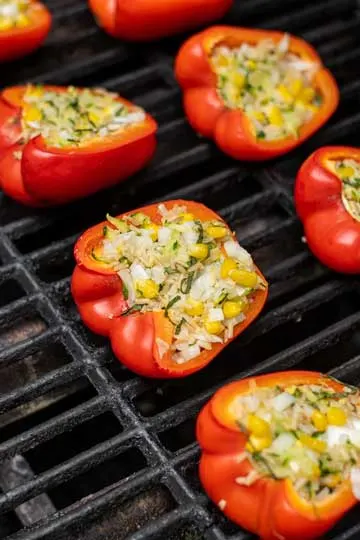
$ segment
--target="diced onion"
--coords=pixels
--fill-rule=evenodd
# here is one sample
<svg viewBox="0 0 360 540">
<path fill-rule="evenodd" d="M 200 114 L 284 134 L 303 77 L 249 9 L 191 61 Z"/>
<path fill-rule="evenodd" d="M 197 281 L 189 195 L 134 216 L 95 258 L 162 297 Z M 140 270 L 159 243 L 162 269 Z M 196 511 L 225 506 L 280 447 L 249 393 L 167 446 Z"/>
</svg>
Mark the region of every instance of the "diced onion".
<svg viewBox="0 0 360 540">
<path fill-rule="evenodd" d="M 232 240 L 229 240 L 224 243 L 224 248 L 228 256 L 236 259 L 248 266 L 252 266 L 252 259 L 249 253 L 236 242 Z"/>
<path fill-rule="evenodd" d="M 131 275 L 134 280 L 144 280 L 149 278 L 149 276 L 147 272 L 143 267 L 142 265 L 135 263 L 133 263 L 130 267 L 130 271 Z"/>
<path fill-rule="evenodd" d="M 290 394 L 286 392 L 284 392 L 280 394 L 273 398 L 272 402 L 272 406 L 274 407 L 276 411 L 281 412 L 285 410 L 292 405 L 296 401 L 294 397 Z"/>
<path fill-rule="evenodd" d="M 289 34 L 285 33 L 283 37 L 280 41 L 278 45 L 278 50 L 283 53 L 287 52 L 289 47 L 290 39 Z"/>
<path fill-rule="evenodd" d="M 208 315 L 208 320 L 211 321 L 220 321 L 224 320 L 224 316 L 223 312 L 221 308 L 212 308 L 214 309 L 210 309 Z"/>
<path fill-rule="evenodd" d="M 333 426 L 329 426 L 325 434 L 327 442 L 330 447 L 346 442 L 346 440 L 350 440 L 351 443 L 360 448 L 360 430 L 352 429 L 347 427 Z"/>
<path fill-rule="evenodd" d="M 156 345 L 157 345 L 160 358 L 160 359 L 168 352 L 169 348 L 169 344 L 160 338 L 157 337 L 155 341 L 156 341 Z"/>
<path fill-rule="evenodd" d="M 181 352 L 181 357 L 183 361 L 187 361 L 198 356 L 199 355 L 201 351 L 199 345 L 195 344 L 195 345 L 190 346 L 185 349 Z"/>
<path fill-rule="evenodd" d="M 296 442 L 296 438 L 292 435 L 289 433 L 282 433 L 273 441 L 271 447 L 271 451 L 277 454 L 281 454 L 285 452 Z"/>
<path fill-rule="evenodd" d="M 171 231 L 170 229 L 165 227 L 162 227 L 158 229 L 158 240 L 159 244 L 164 245 L 165 245 L 169 242 L 171 235 Z"/>
<path fill-rule="evenodd" d="M 130 306 L 131 306 L 135 303 L 136 297 L 132 279 L 129 270 L 125 269 L 121 269 L 118 273 L 128 292 L 128 297 L 127 301 L 129 305 Z"/>
</svg>

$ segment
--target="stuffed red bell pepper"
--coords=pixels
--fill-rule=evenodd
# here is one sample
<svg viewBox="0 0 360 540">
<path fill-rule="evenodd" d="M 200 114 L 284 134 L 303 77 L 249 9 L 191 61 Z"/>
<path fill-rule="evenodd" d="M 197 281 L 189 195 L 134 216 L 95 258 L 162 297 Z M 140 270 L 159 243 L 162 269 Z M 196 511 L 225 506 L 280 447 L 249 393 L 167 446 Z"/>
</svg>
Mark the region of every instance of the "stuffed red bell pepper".
<svg viewBox="0 0 360 540">
<path fill-rule="evenodd" d="M 176 60 L 175 69 L 176 77 L 184 92 L 184 108 L 190 124 L 201 135 L 214 139 L 220 149 L 234 158 L 251 161 L 264 160 L 284 154 L 299 145 L 323 125 L 335 111 L 339 100 L 339 93 L 335 80 L 322 63 L 315 50 L 305 41 L 281 32 L 229 27 L 213 27 L 193 36 L 182 46 Z"/>
<path fill-rule="evenodd" d="M 89 4 L 98 22 L 107 32 L 115 37 L 132 41 L 144 41 L 156 39 L 192 29 L 220 18 L 228 11 L 232 4 L 233 0 L 89 0 Z"/>
<path fill-rule="evenodd" d="M 302 165 L 297 176 L 295 188 L 295 200 L 297 212 L 304 225 L 306 239 L 310 249 L 322 263 L 339 272 L 356 274 L 360 274 L 360 149 L 348 147 L 323 147 L 314 152 Z"/>
<path fill-rule="evenodd" d="M 200 465 L 200 479 L 209 496 L 231 520 L 265 540 L 306 540 L 322 537 L 356 502 L 360 495 L 360 397 L 359 390 L 316 372 L 294 371 L 275 373 L 236 381 L 220 389 L 200 412 L 197 423 L 197 437 L 202 450 Z"/>
<path fill-rule="evenodd" d="M 142 168 L 153 155 L 156 145 L 155 131 L 157 127 L 155 121 L 141 109 L 115 94 L 102 89 L 78 89 L 73 87 L 37 86 L 10 87 L 0 94 L 0 186 L 6 194 L 24 204 L 38 206 L 62 204 L 94 193 L 122 181 Z"/>
<path fill-rule="evenodd" d="M 183 377 L 203 368 L 233 339 L 243 331 L 261 311 L 267 296 L 267 283 L 247 252 L 239 245 L 230 229 L 218 215 L 200 203 L 179 200 L 147 206 L 136 211 L 114 218 L 107 215 L 107 221 L 87 230 L 77 242 L 74 251 L 77 264 L 72 279 L 72 293 L 84 323 L 95 332 L 109 337 L 116 357 L 131 370 L 144 376 L 160 378 Z"/>
<path fill-rule="evenodd" d="M 49 11 L 42 3 L 35 0 L 0 0 L 0 62 L 13 60 L 29 54 L 38 48 L 45 39 L 48 34 L 51 27 L 51 16 Z"/>
</svg>

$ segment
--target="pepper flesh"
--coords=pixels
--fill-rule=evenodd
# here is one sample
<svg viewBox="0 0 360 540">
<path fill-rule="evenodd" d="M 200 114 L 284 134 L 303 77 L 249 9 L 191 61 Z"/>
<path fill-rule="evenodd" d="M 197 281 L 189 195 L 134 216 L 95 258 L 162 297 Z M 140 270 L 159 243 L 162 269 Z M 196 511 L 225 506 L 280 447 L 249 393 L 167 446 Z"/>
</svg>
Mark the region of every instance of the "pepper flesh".
<svg viewBox="0 0 360 540">
<path fill-rule="evenodd" d="M 295 201 L 297 213 L 303 224 L 306 238 L 309 248 L 323 264 L 338 272 L 353 274 L 360 274 L 360 222 L 351 215 L 344 206 L 342 199 L 342 184 L 339 178 L 329 166 L 332 161 L 350 158 L 360 162 L 360 149 L 348 147 L 334 147 L 322 147 L 314 152 L 302 165 L 297 175 L 295 187 Z"/>
<path fill-rule="evenodd" d="M 146 115 L 143 122 L 135 123 L 114 135 L 92 139 L 80 147 L 69 146 L 66 148 L 50 147 L 41 135 L 35 137 L 24 143 L 21 139 L 22 135 L 21 117 L 24 104 L 23 98 L 26 91 L 26 86 L 5 88 L 0 95 L 0 186 L 6 194 L 23 204 L 36 207 L 63 204 L 94 193 L 124 180 L 142 168 L 150 159 L 155 151 L 156 143 L 155 133 L 157 126 L 151 115 Z M 43 89 L 61 93 L 67 91 L 66 87 L 44 86 Z M 118 96 L 116 99 L 125 106 L 134 108 L 130 102 Z"/>
<path fill-rule="evenodd" d="M 107 32 L 115 37 L 132 41 L 148 41 L 192 29 L 222 17 L 231 7 L 233 0 L 89 0 L 89 4 L 98 22 Z"/>
<path fill-rule="evenodd" d="M 74 253 L 77 264 L 72 277 L 71 290 L 83 322 L 95 332 L 109 337 L 116 357 L 131 370 L 143 376 L 161 378 L 184 377 L 205 367 L 227 345 L 223 343 L 215 343 L 210 350 L 204 350 L 196 357 L 182 364 L 178 364 L 173 360 L 170 351 L 160 356 L 156 340 L 158 338 L 171 345 L 174 334 L 174 327 L 162 311 L 122 315 L 128 307 L 122 291 L 122 282 L 119 276 L 108 264 L 95 259 L 92 255 L 102 240 L 105 221 L 87 230 L 76 243 Z M 267 286 L 264 290 L 260 289 L 255 293 L 244 320 L 234 328 L 234 340 L 260 314 L 267 297 Z M 220 220 L 216 213 L 199 203 L 188 201 L 176 200 L 166 202 L 165 206 L 169 210 L 178 205 L 184 205 L 199 221 L 212 220 Z M 158 205 L 154 204 L 137 210 L 150 218 L 153 223 L 160 224 L 160 215 L 158 211 Z M 259 276 L 264 279 L 260 271 L 255 269 Z"/>
<path fill-rule="evenodd" d="M 243 43 L 254 44 L 270 38 L 276 45 L 284 38 L 284 34 L 280 32 L 222 26 L 216 26 L 208 29 L 192 37 L 184 43 L 177 56 L 175 66 L 175 75 L 184 92 L 183 99 L 185 112 L 192 127 L 201 135 L 214 140 L 220 149 L 234 158 L 249 161 L 258 161 L 273 158 L 288 152 L 299 145 L 321 127 L 330 117 L 338 105 L 339 93 L 336 83 L 330 72 L 322 66 L 321 60 L 314 49 L 306 42 L 293 36 L 289 37 L 289 51 L 297 55 L 303 60 L 317 63 L 319 67 L 314 79 L 314 84 L 324 100 L 310 121 L 301 126 L 298 137 L 290 136 L 282 139 L 265 141 L 257 139 L 249 119 L 241 109 L 228 109 L 217 90 L 217 76 L 210 63 L 210 55 L 217 45 L 239 46 Z"/>
<path fill-rule="evenodd" d="M 273 373 L 241 380 L 229 384 L 220 389 L 204 407 L 198 417 L 196 429 L 197 436 L 202 452 L 199 471 L 202 484 L 209 497 L 222 508 L 223 512 L 234 522 L 257 535 L 263 540 L 307 540 L 320 537 L 327 531 L 357 502 L 352 492 L 350 481 L 345 479 L 342 486 L 333 494 L 315 504 L 300 497 L 288 479 L 276 480 L 270 477 L 261 477 L 249 486 L 238 484 L 235 479 L 246 476 L 255 469 L 248 458 L 238 459 L 244 453 L 247 440 L 246 434 L 239 429 L 233 407 L 236 398 L 250 392 L 255 382 L 257 388 L 281 385 L 288 386 L 306 384 L 324 384 L 336 391 L 342 391 L 344 387 L 341 383 L 320 373 L 303 371 Z"/>
<path fill-rule="evenodd" d="M 43 42 L 50 31 L 52 19 L 51 15 L 46 6 L 36 0 L 30 0 L 31 10 L 29 13 L 30 23 L 23 27 L 11 28 L 7 30 L 0 30 L 0 62 L 4 62 L 11 61 L 29 54 L 36 50 Z"/>
</svg>

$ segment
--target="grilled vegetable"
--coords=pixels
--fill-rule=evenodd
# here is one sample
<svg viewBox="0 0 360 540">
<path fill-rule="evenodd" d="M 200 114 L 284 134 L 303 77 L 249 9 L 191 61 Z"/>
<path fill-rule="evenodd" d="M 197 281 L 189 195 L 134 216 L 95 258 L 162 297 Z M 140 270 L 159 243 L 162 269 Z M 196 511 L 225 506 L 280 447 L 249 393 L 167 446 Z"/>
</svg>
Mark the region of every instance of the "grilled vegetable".
<svg viewBox="0 0 360 540">
<path fill-rule="evenodd" d="M 164 204 L 147 206 L 134 214 L 122 215 L 115 219 L 109 216 L 108 224 L 101 223 L 85 232 L 75 246 L 76 267 L 72 280 L 72 293 L 84 323 L 96 332 L 110 337 L 115 354 L 121 362 L 137 373 L 151 377 L 184 377 L 204 367 L 233 339 L 243 331 L 261 311 L 267 296 L 267 283 L 247 252 L 240 247 L 227 225 L 211 210 L 198 203 L 186 201 L 169 201 Z M 243 285 L 229 276 L 221 277 L 222 264 L 231 256 L 236 270 L 246 272 L 253 277 L 252 288 Z M 216 240 L 206 232 L 213 226 L 222 228 L 226 234 Z M 202 244 L 197 243 L 200 224 L 202 229 Z M 199 245 L 206 245 L 206 253 L 198 251 Z M 118 229 L 119 220 L 127 225 Z M 112 232 L 104 235 L 104 228 Z M 135 305 L 138 312 L 132 312 Z"/>
<path fill-rule="evenodd" d="M 210 22 L 223 16 L 232 4 L 232 0 L 133 0 L 129 1 L 115 0 L 89 0 L 90 7 L 99 23 L 107 32 L 115 37 L 132 41 L 147 41 L 182 32 Z"/>
<path fill-rule="evenodd" d="M 252 161 L 269 159 L 283 154 L 298 146 L 324 124 L 334 112 L 338 104 L 339 94 L 336 83 L 330 72 L 323 67 L 319 57 L 313 48 L 301 39 L 278 32 L 230 27 L 213 27 L 193 36 L 182 46 L 176 60 L 175 69 L 176 77 L 184 92 L 184 108 L 190 124 L 201 135 L 214 139 L 221 150 L 237 159 Z"/>
<path fill-rule="evenodd" d="M 93 193 L 122 181 L 143 167 L 153 154 L 156 144 L 155 134 L 156 122 L 142 110 L 117 95 L 101 89 L 83 89 L 49 86 L 29 85 L 5 89 L 0 96 L 0 183 L 6 194 L 24 204 L 35 206 L 62 204 Z"/>
<path fill-rule="evenodd" d="M 0 62 L 10 61 L 22 57 L 36 50 L 42 43 L 45 39 L 51 27 L 51 15 L 47 8 L 40 2 L 36 0 L 0 0 Z"/>
<path fill-rule="evenodd" d="M 297 176 L 295 188 L 295 200 L 297 212 L 303 223 L 307 242 L 310 249 L 323 264 L 339 272 L 354 274 L 360 274 L 360 149 L 348 147 L 323 147 L 312 154 L 301 167 Z"/>
<path fill-rule="evenodd" d="M 320 373 L 302 371 L 276 373 L 245 379 L 229 384 L 218 391 L 201 411 L 197 421 L 197 437 L 202 450 L 200 462 L 200 479 L 208 495 L 231 520 L 265 540 L 305 540 L 321 537 L 354 505 L 359 496 L 360 434 L 360 392 Z"/>
</svg>

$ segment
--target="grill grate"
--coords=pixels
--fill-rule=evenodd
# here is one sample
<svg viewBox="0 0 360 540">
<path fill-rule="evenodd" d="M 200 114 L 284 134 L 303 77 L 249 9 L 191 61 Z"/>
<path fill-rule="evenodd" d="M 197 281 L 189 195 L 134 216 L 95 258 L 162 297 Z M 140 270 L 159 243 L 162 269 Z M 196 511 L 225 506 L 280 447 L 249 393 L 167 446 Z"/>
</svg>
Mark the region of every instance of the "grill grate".
<svg viewBox="0 0 360 540">
<path fill-rule="evenodd" d="M 158 153 L 149 168 L 124 185 L 62 209 L 37 212 L 25 209 L 2 196 L 0 204 L 0 483 L 0 539 L 29 540 L 64 538 L 110 540 L 129 538 L 133 540 L 242 540 L 254 538 L 229 523 L 203 494 L 195 472 L 199 452 L 194 440 L 194 419 L 200 407 L 218 387 L 231 379 L 260 372 L 290 368 L 320 369 L 353 383 L 360 383 L 360 338 L 359 283 L 351 278 L 341 278 L 324 269 L 310 255 L 301 239 L 302 232 L 292 205 L 292 180 L 302 160 L 318 145 L 336 143 L 359 145 L 360 115 L 360 22 L 356 0 L 321 0 L 315 5 L 309 0 L 300 4 L 294 0 L 238 0 L 225 22 L 282 29 L 301 34 L 315 45 L 341 85 L 342 100 L 338 111 L 326 127 L 295 152 L 270 165 L 246 165 L 232 162 L 191 131 L 183 117 L 180 92 L 172 75 L 172 60 L 184 36 L 145 46 L 120 44 L 97 29 L 83 1 L 47 0 L 55 18 L 55 27 L 45 46 L 31 57 L 8 66 L 2 73 L 3 86 L 26 81 L 105 86 L 146 107 L 160 122 Z M 115 361 L 105 340 L 91 334 L 82 325 L 69 295 L 69 279 L 73 266 L 72 249 L 75 238 L 90 225 L 102 220 L 106 212 L 119 213 L 149 202 L 178 197 L 200 200 L 225 216 L 271 282 L 269 302 L 262 317 L 206 369 L 183 381 L 150 382 L 135 377 Z M 326 538 L 334 540 L 359 539 L 360 529 L 355 509 Z"/>
</svg>

